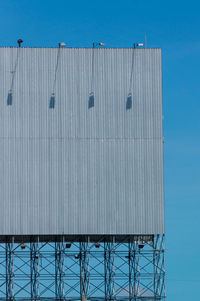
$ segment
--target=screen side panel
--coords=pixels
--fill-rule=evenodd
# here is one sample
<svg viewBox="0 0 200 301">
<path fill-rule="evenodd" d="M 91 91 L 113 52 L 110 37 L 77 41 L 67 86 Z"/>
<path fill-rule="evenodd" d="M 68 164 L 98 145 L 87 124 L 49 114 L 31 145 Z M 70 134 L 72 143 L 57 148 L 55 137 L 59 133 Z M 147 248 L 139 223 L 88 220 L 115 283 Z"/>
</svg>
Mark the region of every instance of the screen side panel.
<svg viewBox="0 0 200 301">
<path fill-rule="evenodd" d="M 72 49 L 0 48 L 0 137 L 0 186 L 1 192 L 0 235 L 11 234 L 137 234 L 154 234 L 164 233 L 163 161 L 162 113 L 161 50 L 156 49 Z"/>
</svg>

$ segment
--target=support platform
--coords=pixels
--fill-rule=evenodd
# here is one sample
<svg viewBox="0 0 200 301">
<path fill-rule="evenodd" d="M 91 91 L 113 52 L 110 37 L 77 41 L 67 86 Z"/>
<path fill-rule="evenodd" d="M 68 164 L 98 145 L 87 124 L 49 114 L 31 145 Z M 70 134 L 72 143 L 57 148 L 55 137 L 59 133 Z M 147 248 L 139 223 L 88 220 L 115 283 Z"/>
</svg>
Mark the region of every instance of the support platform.
<svg viewBox="0 0 200 301">
<path fill-rule="evenodd" d="M 165 299 L 165 279 L 164 256 L 164 235 L 138 236 L 127 236 L 120 240 L 114 236 L 105 236 L 99 237 L 94 240 L 92 236 L 86 236 L 75 239 L 67 240 L 65 236 L 60 236 L 53 242 L 41 241 L 41 237 L 34 236 L 29 242 L 27 238 L 20 242 L 17 237 L 8 237 L 6 242 L 0 242 L 0 300 L 67 300 L 79 300 L 84 301 L 91 300 L 95 301 L 100 300 L 130 300 L 134 301 L 145 300 L 161 300 Z"/>
</svg>

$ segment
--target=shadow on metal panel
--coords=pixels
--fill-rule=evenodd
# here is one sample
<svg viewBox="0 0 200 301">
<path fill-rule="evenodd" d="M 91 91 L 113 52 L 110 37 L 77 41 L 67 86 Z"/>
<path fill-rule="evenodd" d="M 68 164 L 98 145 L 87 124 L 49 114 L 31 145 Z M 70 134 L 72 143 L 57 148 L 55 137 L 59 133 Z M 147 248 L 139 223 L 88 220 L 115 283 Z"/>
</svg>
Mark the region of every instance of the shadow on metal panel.
<svg viewBox="0 0 200 301">
<path fill-rule="evenodd" d="M 55 107 L 55 96 L 56 95 L 52 94 L 50 99 L 49 106 L 50 109 L 54 109 Z"/>
<path fill-rule="evenodd" d="M 7 105 L 12 105 L 12 100 L 13 96 L 12 98 L 12 92 L 10 91 L 8 92 L 7 101 Z"/>
<path fill-rule="evenodd" d="M 126 110 L 128 110 L 132 108 L 132 95 L 130 92 L 127 97 L 126 104 Z"/>
<path fill-rule="evenodd" d="M 90 108 L 94 107 L 94 94 L 92 91 L 89 96 L 88 104 L 88 108 Z"/>
<path fill-rule="evenodd" d="M 14 70 L 12 71 L 11 72 L 12 75 L 11 80 L 10 90 L 9 90 L 7 98 L 7 105 L 12 105 L 13 101 L 13 94 L 15 79 L 16 74 L 17 70 L 18 64 L 20 53 L 20 46 L 17 50 L 16 60 L 15 61 Z"/>
<path fill-rule="evenodd" d="M 52 92 L 50 99 L 49 107 L 50 109 L 54 109 L 55 107 L 55 92 L 57 77 L 59 68 L 60 54 L 60 49 L 62 48 L 58 48 L 57 57 L 56 64 L 55 73 Z"/>
</svg>

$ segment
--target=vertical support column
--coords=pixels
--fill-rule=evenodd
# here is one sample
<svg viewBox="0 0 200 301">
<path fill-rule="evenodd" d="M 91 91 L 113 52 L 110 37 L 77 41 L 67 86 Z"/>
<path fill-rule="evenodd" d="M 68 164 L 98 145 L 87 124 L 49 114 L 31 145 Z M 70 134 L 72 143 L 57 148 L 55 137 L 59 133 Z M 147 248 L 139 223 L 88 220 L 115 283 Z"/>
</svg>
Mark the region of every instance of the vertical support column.
<svg viewBox="0 0 200 301">
<path fill-rule="evenodd" d="M 35 244 L 35 242 L 31 242 L 30 245 L 30 252 L 31 260 L 30 264 L 31 272 L 31 300 L 38 300 L 40 297 L 40 249 L 39 242 L 39 238 L 38 236 L 38 240 Z"/>
<path fill-rule="evenodd" d="M 140 250 L 138 247 L 138 242 L 134 241 L 133 242 L 129 242 L 129 257 L 128 255 L 129 261 L 129 300 L 137 300 L 137 299 L 139 296 L 140 280 L 141 282 L 140 275 Z"/>
<path fill-rule="evenodd" d="M 134 242 L 130 243 L 129 250 L 129 291 L 129 299 L 132 300 L 137 300 L 139 292 L 139 281 L 140 283 L 139 270 L 140 256 L 138 249 L 138 244 L 135 240 Z"/>
<path fill-rule="evenodd" d="M 113 242 L 105 242 L 104 245 L 104 268 L 105 286 L 105 300 L 115 300 L 115 241 L 113 236 Z"/>
<path fill-rule="evenodd" d="M 136 301 L 140 294 L 140 284 L 141 280 L 140 263 L 141 265 L 140 261 L 142 261 L 140 257 L 141 256 L 140 252 L 139 243 L 141 242 L 135 242 L 134 247 L 134 299 L 135 297 L 134 301 L 135 299 Z"/>
<path fill-rule="evenodd" d="M 105 301 L 108 301 L 109 299 L 109 286 L 108 288 L 109 284 L 109 265 L 108 267 L 109 263 L 108 261 L 109 251 L 109 244 L 108 242 L 104 242 L 104 274 L 105 290 Z"/>
<path fill-rule="evenodd" d="M 15 278 L 14 271 L 14 237 L 12 237 L 12 242 L 10 243 L 6 243 L 6 299 L 9 300 L 13 300 L 14 298 L 14 282 Z"/>
<path fill-rule="evenodd" d="M 158 253 L 156 253 L 158 238 L 159 237 L 157 234 L 155 237 L 154 235 L 153 244 L 153 284 L 154 300 L 156 297 L 156 272 L 157 268 L 156 267 L 156 254 Z"/>
<path fill-rule="evenodd" d="M 63 242 L 55 242 L 55 294 L 56 300 L 64 300 L 65 298 L 65 252 L 64 237 L 62 241 Z"/>
<path fill-rule="evenodd" d="M 165 257 L 164 253 L 165 249 L 164 239 L 164 235 L 156 235 L 154 238 L 154 255 L 153 259 L 154 269 L 154 299 L 157 300 L 163 298 L 165 298 Z"/>
<path fill-rule="evenodd" d="M 135 255 L 135 243 L 133 242 L 129 242 L 129 253 L 128 257 L 129 261 L 129 299 L 130 301 L 135 299 L 136 293 L 136 271 L 135 266 L 136 268 L 135 260 L 136 256 Z"/>
<path fill-rule="evenodd" d="M 137 294 L 137 266 L 136 257 L 136 253 L 137 249 L 136 251 L 137 246 L 135 242 L 134 241 L 133 249 L 134 247 L 133 254 L 133 261 L 134 269 L 133 274 L 134 272 L 133 280 L 134 278 L 133 283 L 133 292 L 134 300 L 136 300 Z"/>
<path fill-rule="evenodd" d="M 161 289 L 160 294 L 164 296 L 164 299 L 166 299 L 166 295 L 165 280 L 165 235 L 162 235 L 163 238 L 162 243 L 161 249 L 162 255 L 162 261 L 161 270 L 162 276 Z"/>
<path fill-rule="evenodd" d="M 89 295 L 90 274 L 89 268 L 90 258 L 90 239 L 88 236 L 88 241 L 86 242 L 80 242 L 80 291 L 81 299 L 82 301 L 86 301 Z"/>
</svg>

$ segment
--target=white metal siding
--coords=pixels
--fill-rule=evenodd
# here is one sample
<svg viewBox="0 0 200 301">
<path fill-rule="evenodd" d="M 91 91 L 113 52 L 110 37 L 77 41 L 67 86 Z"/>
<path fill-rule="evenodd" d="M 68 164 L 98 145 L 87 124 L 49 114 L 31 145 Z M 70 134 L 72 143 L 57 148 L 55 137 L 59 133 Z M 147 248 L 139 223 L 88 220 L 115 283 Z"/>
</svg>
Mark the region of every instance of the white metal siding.
<svg viewBox="0 0 200 301">
<path fill-rule="evenodd" d="M 20 48 L 0 48 L 0 189 L 1 193 L 0 206 L 0 235 L 11 234 L 153 234 L 164 233 L 163 163 L 162 104 L 161 49 L 94 49 Z M 94 107 L 88 108 L 89 94 L 94 92 Z M 132 94 L 132 107 L 126 108 L 128 93 Z M 49 108 L 52 92 L 55 96 L 55 108 Z M 8 93 L 12 87 L 12 104 L 7 104 Z"/>
</svg>

